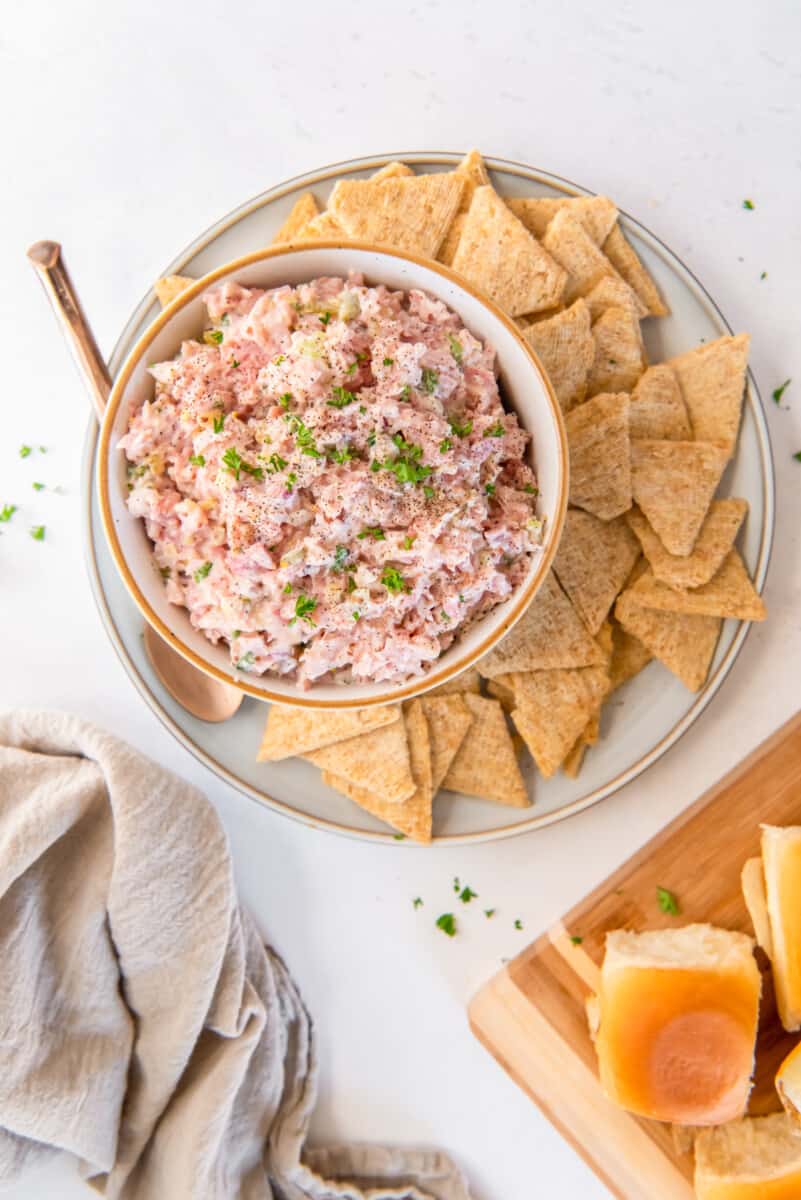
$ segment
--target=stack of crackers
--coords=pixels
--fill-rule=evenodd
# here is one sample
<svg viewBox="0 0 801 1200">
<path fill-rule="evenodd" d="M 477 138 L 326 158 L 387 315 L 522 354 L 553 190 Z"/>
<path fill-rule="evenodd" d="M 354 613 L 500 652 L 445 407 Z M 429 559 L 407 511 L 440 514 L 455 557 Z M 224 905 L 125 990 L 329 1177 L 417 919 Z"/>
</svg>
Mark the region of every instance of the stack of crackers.
<svg viewBox="0 0 801 1200">
<path fill-rule="evenodd" d="M 734 544 L 748 510 L 745 500 L 716 497 L 717 487 L 736 447 L 747 368 L 749 336 L 724 337 L 657 365 L 647 363 L 640 321 L 669 314 L 659 289 L 620 228 L 615 203 L 603 196 L 508 198 L 496 193 L 480 154 L 472 150 L 453 172 L 417 175 L 403 163 L 390 163 L 368 179 L 338 181 L 323 212 L 310 192 L 300 197 L 274 241 L 287 244 L 326 239 L 371 241 L 443 262 L 486 293 L 515 320 L 549 377 L 565 418 L 570 454 L 570 507 L 554 568 L 523 619 L 478 666 L 488 694 L 482 696 L 476 672 L 450 686 L 451 695 L 431 693 L 407 705 L 350 715 L 367 724 L 342 726 L 343 716 L 272 708 L 260 756 L 267 760 L 299 753 L 322 768 L 327 782 L 410 837 L 430 838 L 431 802 L 440 785 L 508 805 L 529 803 L 513 748 L 527 746 L 541 775 L 578 774 L 587 747 L 598 741 L 601 707 L 614 691 L 655 658 L 693 691 L 703 687 L 724 619 L 763 620 L 766 612 Z M 176 275 L 158 282 L 158 299 L 167 304 L 190 280 Z"/>
</svg>

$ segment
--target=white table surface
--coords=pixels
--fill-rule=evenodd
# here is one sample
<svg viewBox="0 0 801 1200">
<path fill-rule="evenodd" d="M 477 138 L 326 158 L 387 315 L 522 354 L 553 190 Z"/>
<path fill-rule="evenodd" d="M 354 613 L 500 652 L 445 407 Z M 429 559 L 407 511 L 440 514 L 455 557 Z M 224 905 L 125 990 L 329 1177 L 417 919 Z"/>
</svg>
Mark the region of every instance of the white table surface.
<svg viewBox="0 0 801 1200">
<path fill-rule="evenodd" d="M 798 333 L 801 250 L 801 77 L 797 60 L 801 15 L 795 0 L 638 3 L 413 0 L 397 4 L 218 2 L 25 0 L 0 33 L 0 89 L 6 182 L 0 200 L 0 327 L 4 336 L 0 501 L 21 507 L 0 538 L 0 705 L 65 708 L 102 723 L 209 793 L 228 830 L 241 891 L 268 937 L 286 955 L 315 1016 L 322 1049 L 322 1082 L 313 1135 L 442 1145 L 456 1155 L 480 1200 L 518 1200 L 556 1195 L 594 1200 L 609 1193 L 468 1033 L 464 1005 L 483 980 L 781 723 L 799 704 L 801 649 L 799 526 L 801 423 L 801 344 Z M 311 831 L 271 813 L 223 786 L 171 739 L 131 686 L 100 626 L 84 569 L 79 512 L 79 472 L 87 409 L 84 394 L 23 251 L 37 237 L 59 238 L 105 351 L 147 286 L 188 239 L 243 199 L 292 174 L 341 158 L 404 149 L 466 149 L 474 144 L 491 154 L 527 161 L 607 193 L 670 244 L 710 289 L 735 327 L 753 332 L 753 366 L 767 402 L 777 464 L 779 529 L 766 593 L 771 620 L 753 630 L 724 690 L 684 740 L 643 778 L 590 812 L 539 833 L 474 849 L 381 848 Z M 92 1194 L 65 1162 L 10 1190 L 16 1200 L 66 1200 Z M 453 941 L 434 928 L 435 915 L 453 907 L 452 876 L 469 883 L 499 915 L 487 922 L 474 904 Z M 781 410 L 769 400 L 773 387 L 794 376 Z M 21 442 L 47 445 L 47 454 L 18 459 Z M 32 480 L 61 485 L 64 494 L 32 491 Z M 29 539 L 30 524 L 47 524 L 44 544 Z"/>
</svg>

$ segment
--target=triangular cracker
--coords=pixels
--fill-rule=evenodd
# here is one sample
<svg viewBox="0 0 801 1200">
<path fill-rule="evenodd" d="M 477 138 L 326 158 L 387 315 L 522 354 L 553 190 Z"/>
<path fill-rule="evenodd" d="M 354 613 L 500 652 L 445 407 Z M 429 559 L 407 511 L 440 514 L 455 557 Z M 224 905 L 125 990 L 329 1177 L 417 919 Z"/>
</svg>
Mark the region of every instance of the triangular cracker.
<svg viewBox="0 0 801 1200">
<path fill-rule="evenodd" d="M 507 202 L 511 210 L 538 240 L 542 238 L 557 211 L 564 209 L 584 227 L 587 233 L 596 245 L 602 245 L 617 220 L 618 212 L 613 202 L 605 196 L 583 197 L 547 197 L 511 198 Z"/>
<path fill-rule="evenodd" d="M 352 238 L 380 243 L 396 249 L 435 258 L 460 202 L 465 181 L 454 172 L 360 180 L 340 180 L 332 190 L 328 209 Z"/>
<path fill-rule="evenodd" d="M 603 251 L 617 272 L 640 298 L 650 316 L 669 316 L 670 309 L 662 298 L 654 281 L 617 224 L 610 232 L 603 246 Z"/>
<path fill-rule="evenodd" d="M 561 764 L 561 768 L 564 774 L 573 779 L 577 777 L 580 772 L 584 757 L 587 749 L 597 744 L 599 737 L 600 724 L 599 716 L 595 715 L 590 719 L 570 751 Z"/>
<path fill-rule="evenodd" d="M 296 239 L 301 232 L 320 212 L 319 206 L 312 192 L 305 192 L 297 199 L 286 219 L 273 239 L 273 244 L 287 243 Z"/>
<path fill-rule="evenodd" d="M 561 299 L 565 281 L 565 273 L 542 248 L 512 213 L 491 186 L 481 186 L 475 190 L 453 261 L 452 266 L 470 282 L 483 290 L 511 316 L 540 311 L 554 306 Z"/>
<path fill-rule="evenodd" d="M 732 547 L 748 508 L 748 502 L 742 499 L 727 498 L 713 501 L 702 525 L 691 554 L 685 557 L 670 555 L 639 508 L 632 509 L 626 517 L 630 527 L 637 536 L 656 578 L 674 588 L 695 588 L 707 583 L 718 570 Z"/>
<path fill-rule="evenodd" d="M 623 627 L 639 641 L 692 691 L 698 691 L 705 682 L 717 643 L 722 622 L 719 618 L 663 612 L 644 608 L 639 604 L 633 589 L 623 593 L 618 599 L 614 613 Z"/>
<path fill-rule="evenodd" d="M 594 322 L 603 312 L 612 307 L 622 307 L 631 310 L 639 320 L 648 314 L 645 306 L 637 295 L 624 280 L 616 275 L 607 275 L 587 294 L 585 298 L 590 311 L 591 318 Z"/>
<path fill-rule="evenodd" d="M 309 761 L 390 802 L 401 803 L 414 794 L 416 785 L 412 774 L 407 736 L 403 719 L 394 723 L 304 755 Z"/>
<path fill-rule="evenodd" d="M 631 481 L 628 418 L 629 396 L 625 393 L 599 395 L 572 410 L 565 418 L 570 458 L 570 502 L 608 521 L 626 511 L 631 505 Z"/>
<path fill-rule="evenodd" d="M 746 333 L 733 337 L 723 337 L 670 360 L 668 364 L 676 374 L 688 411 L 695 437 L 699 441 L 725 441 L 733 452 L 740 423 L 750 338 Z"/>
<path fill-rule="evenodd" d="M 464 700 L 474 719 L 469 735 L 463 741 L 443 782 L 444 788 L 514 807 L 527 807 L 531 804 L 518 764 L 511 736 L 500 703 L 474 695 L 466 695 Z"/>
<path fill-rule="evenodd" d="M 610 691 L 614 691 L 636 675 L 652 661 L 653 656 L 650 650 L 636 637 L 622 626 L 617 620 L 613 619 L 611 624 L 612 632 L 612 654 L 609 668 L 610 678 Z"/>
<path fill-rule="evenodd" d="M 398 706 L 376 706 L 368 708 L 337 711 L 307 709 L 289 705 L 273 704 L 269 710 L 261 744 L 257 756 L 257 761 L 276 761 L 318 749 L 397 722 L 401 716 Z"/>
<path fill-rule="evenodd" d="M 456 173 L 464 179 L 464 187 L 460 206 L 447 232 L 439 252 L 438 259 L 446 265 L 452 265 L 463 229 L 467 212 L 470 208 L 475 188 L 490 184 L 490 179 L 482 157 L 478 150 L 472 149 L 456 167 Z"/>
<path fill-rule="evenodd" d="M 431 751 L 432 789 L 435 794 L 440 787 L 457 752 L 473 720 L 471 713 L 461 696 L 453 695 L 436 696 L 430 693 L 421 697 L 421 703 L 428 722 Z"/>
<path fill-rule="evenodd" d="M 603 652 L 591 636 L 551 572 L 546 577 L 530 606 L 513 628 L 478 664 L 479 673 L 488 678 L 515 671 L 594 665 L 604 662 Z"/>
<path fill-rule="evenodd" d="M 499 701 L 506 712 L 510 714 L 515 706 L 515 699 L 513 683 L 514 676 L 509 673 L 494 677 L 487 682 L 487 690 L 488 694 Z"/>
<path fill-rule="evenodd" d="M 476 668 L 469 668 L 445 683 L 430 690 L 426 695 L 430 696 L 447 695 L 461 695 L 468 692 L 473 693 L 480 693 L 480 675 Z"/>
<path fill-rule="evenodd" d="M 648 368 L 638 381 L 634 389 L 629 413 L 630 433 L 631 438 L 654 440 L 692 440 L 693 433 L 689 418 L 676 375 L 667 364 L 659 364 Z"/>
<path fill-rule="evenodd" d="M 571 307 L 551 317 L 527 326 L 523 332 L 526 340 L 538 356 L 547 373 L 563 411 L 567 411 L 584 400 L 587 388 L 587 376 L 595 356 L 595 342 L 591 332 L 590 314 L 585 302 L 579 298 Z"/>
<path fill-rule="evenodd" d="M 631 481 L 633 496 L 668 551 L 673 555 L 686 556 L 691 553 L 730 454 L 726 443 L 638 440 L 631 443 Z"/>
<path fill-rule="evenodd" d="M 717 573 L 706 583 L 695 589 L 676 589 L 655 579 L 651 572 L 641 578 L 632 589 L 631 594 L 642 607 L 662 611 L 755 621 L 763 621 L 766 616 L 765 605 L 755 589 L 738 551 L 732 547 Z"/>
<path fill-rule="evenodd" d="M 588 512 L 570 509 L 566 515 L 565 525 L 553 569 L 562 587 L 590 632 L 597 634 L 640 554 L 639 543 L 622 517 L 605 523 Z"/>
<path fill-rule="evenodd" d="M 409 166 L 399 161 L 392 161 L 374 173 L 370 178 L 373 180 L 411 176 L 415 172 Z"/>
<path fill-rule="evenodd" d="M 413 840 L 425 844 L 431 842 L 431 800 L 418 791 L 404 802 L 391 802 L 366 788 L 354 784 L 330 771 L 324 770 L 322 774 L 322 782 L 343 794 L 363 809 Z"/>
<path fill-rule="evenodd" d="M 347 236 L 343 228 L 330 211 L 326 210 L 310 220 L 295 236 L 295 241 L 310 241 L 334 239 L 347 241 Z"/>
<path fill-rule="evenodd" d="M 631 391 L 645 369 L 645 358 L 638 319 L 628 307 L 609 307 L 595 322 L 592 327 L 595 351 L 587 382 L 587 391 L 590 396 L 605 392 Z"/>
<path fill-rule="evenodd" d="M 591 238 L 584 227 L 567 208 L 561 208 L 554 215 L 542 239 L 542 244 L 555 261 L 567 271 L 567 281 L 562 299 L 566 304 L 581 296 L 585 296 L 606 276 L 616 274 L 613 266 Z"/>
<path fill-rule="evenodd" d="M 182 292 L 191 284 L 195 282 L 195 278 L 179 275 L 171 275 L 157 280 L 154 286 L 154 291 L 161 307 L 165 308 Z"/>
<path fill-rule="evenodd" d="M 554 774 L 569 753 L 591 717 L 597 714 L 609 687 L 608 674 L 602 666 L 575 670 L 538 671 L 515 674 L 514 687 L 516 706 L 512 713 L 512 720 L 524 739 L 542 775 L 547 779 Z"/>
</svg>

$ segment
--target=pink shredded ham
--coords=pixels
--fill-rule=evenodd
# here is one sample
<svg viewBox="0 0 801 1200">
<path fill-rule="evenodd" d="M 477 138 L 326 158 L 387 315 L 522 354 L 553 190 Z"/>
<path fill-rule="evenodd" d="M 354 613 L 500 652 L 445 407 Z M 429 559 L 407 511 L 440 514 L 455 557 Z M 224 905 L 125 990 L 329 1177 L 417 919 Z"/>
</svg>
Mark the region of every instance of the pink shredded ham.
<svg viewBox="0 0 801 1200">
<path fill-rule="evenodd" d="M 174 360 L 154 365 L 155 395 L 134 414 L 121 445 L 129 462 L 129 511 L 143 518 L 172 603 L 187 607 L 193 624 L 213 642 L 226 641 L 237 670 L 290 677 L 306 688 L 316 681 L 402 681 L 424 671 L 467 625 L 505 599 L 521 581 L 542 537 L 536 514 L 536 480 L 524 460 L 528 437 L 500 402 L 493 350 L 474 338 L 442 303 L 420 291 L 391 292 L 352 275 L 266 292 L 227 282 L 205 296 L 210 325 L 199 341 L 186 341 Z"/>
</svg>

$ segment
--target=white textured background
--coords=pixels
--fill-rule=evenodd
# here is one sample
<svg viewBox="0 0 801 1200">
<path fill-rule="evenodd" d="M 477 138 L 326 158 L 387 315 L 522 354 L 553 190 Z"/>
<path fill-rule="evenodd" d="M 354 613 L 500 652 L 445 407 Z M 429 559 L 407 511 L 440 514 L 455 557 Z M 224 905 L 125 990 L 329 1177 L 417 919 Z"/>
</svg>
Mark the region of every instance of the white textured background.
<svg viewBox="0 0 801 1200">
<path fill-rule="evenodd" d="M 230 833 L 241 888 L 267 935 L 289 959 L 317 1020 L 323 1051 L 322 1094 L 313 1134 L 443 1144 L 459 1158 L 481 1200 L 555 1196 L 595 1200 L 607 1192 L 467 1033 L 464 1004 L 483 979 L 796 710 L 801 689 L 801 573 L 799 551 L 801 396 L 798 282 L 801 271 L 801 12 L 795 0 L 638 3 L 442 0 L 369 4 L 118 0 L 25 1 L 0 26 L 0 100 L 4 178 L 0 201 L 0 329 L 3 341 L 0 503 L 16 502 L 21 510 L 0 536 L 0 706 L 61 706 L 102 722 L 209 791 Z M 771 620 L 753 631 L 724 691 L 681 744 L 626 792 L 568 823 L 514 841 L 468 850 L 434 851 L 362 845 L 302 829 L 228 791 L 171 740 L 130 686 L 101 630 L 83 568 L 79 508 L 79 468 L 87 403 L 23 251 L 37 237 L 60 238 L 102 347 L 107 350 L 149 282 L 189 239 L 241 200 L 288 176 L 343 157 L 408 149 L 463 150 L 474 144 L 491 154 L 527 161 L 608 194 L 671 245 L 705 283 L 735 328 L 753 332 L 753 366 L 769 407 L 778 478 L 778 533 L 767 592 Z M 453 942 L 432 928 L 433 917 L 451 904 L 454 873 L 500 911 L 492 923 L 470 911 Z M 12 1190 L 17 1200 L 63 1200 L 90 1195 L 67 1162 Z M 774 386 L 794 376 L 781 411 L 769 401 Z M 22 441 L 48 446 L 47 456 L 18 460 Z M 32 492 L 33 479 L 64 486 L 65 495 Z M 46 522 L 45 544 L 29 539 L 28 525 Z"/>
</svg>

